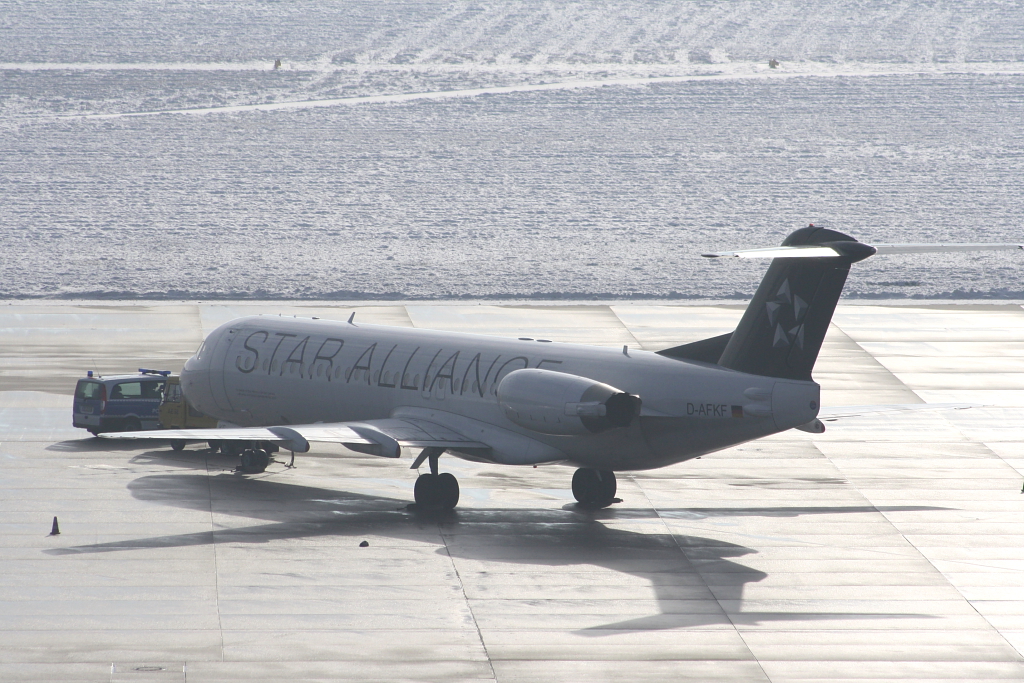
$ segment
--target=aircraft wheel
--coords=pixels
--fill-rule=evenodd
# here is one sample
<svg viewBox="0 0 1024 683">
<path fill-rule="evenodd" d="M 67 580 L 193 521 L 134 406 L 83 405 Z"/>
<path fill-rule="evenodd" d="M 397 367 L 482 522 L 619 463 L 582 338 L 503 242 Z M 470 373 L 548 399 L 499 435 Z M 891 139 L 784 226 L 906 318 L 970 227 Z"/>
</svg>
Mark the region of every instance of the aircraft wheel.
<svg viewBox="0 0 1024 683">
<path fill-rule="evenodd" d="M 573 474 L 572 487 L 573 494 L 577 501 L 584 505 L 594 507 L 606 507 L 613 502 L 617 488 L 616 478 L 613 472 L 586 468 L 580 468 Z"/>
<path fill-rule="evenodd" d="M 174 439 L 176 440 L 171 440 L 170 445 L 173 451 L 183 451 L 186 445 L 186 441 L 182 439 Z"/>
<path fill-rule="evenodd" d="M 450 510 L 457 506 L 460 494 L 459 484 L 455 476 L 449 473 L 442 473 L 437 475 L 431 474 L 422 474 L 417 478 L 414 488 L 414 498 L 417 505 L 427 508 Z"/>
<path fill-rule="evenodd" d="M 271 455 L 267 451 L 260 449 L 255 449 L 258 457 L 259 458 L 258 463 L 261 472 L 266 470 L 268 468 L 271 461 Z"/>
<path fill-rule="evenodd" d="M 449 510 L 454 509 L 459 501 L 460 494 L 460 490 L 458 482 L 455 476 L 449 473 L 442 473 L 437 476 L 436 484 L 438 492 L 438 504 L 442 509 Z"/>
<path fill-rule="evenodd" d="M 439 475 L 429 474 L 422 474 L 417 479 L 414 486 L 414 498 L 415 502 L 418 506 L 429 507 L 435 507 L 438 503 L 438 492 L 439 488 L 437 481 Z"/>
<path fill-rule="evenodd" d="M 256 474 L 264 472 L 268 467 L 270 460 L 270 456 L 264 451 L 260 449 L 245 449 L 241 455 L 241 471 L 250 474 Z"/>
</svg>

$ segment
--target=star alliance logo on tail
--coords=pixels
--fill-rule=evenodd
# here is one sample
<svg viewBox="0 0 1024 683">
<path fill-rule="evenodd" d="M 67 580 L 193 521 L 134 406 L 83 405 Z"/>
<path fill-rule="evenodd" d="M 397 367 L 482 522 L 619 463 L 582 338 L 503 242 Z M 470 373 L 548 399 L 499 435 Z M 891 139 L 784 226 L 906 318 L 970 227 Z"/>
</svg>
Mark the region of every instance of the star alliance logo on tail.
<svg viewBox="0 0 1024 683">
<path fill-rule="evenodd" d="M 766 303 L 769 325 L 775 328 L 773 343 L 773 348 L 781 348 L 786 347 L 795 342 L 798 348 L 803 349 L 804 341 L 804 326 L 802 322 L 809 306 L 802 298 L 792 292 L 787 278 L 780 287 L 774 300 Z M 790 316 L 792 320 L 792 327 L 788 327 Z"/>
</svg>

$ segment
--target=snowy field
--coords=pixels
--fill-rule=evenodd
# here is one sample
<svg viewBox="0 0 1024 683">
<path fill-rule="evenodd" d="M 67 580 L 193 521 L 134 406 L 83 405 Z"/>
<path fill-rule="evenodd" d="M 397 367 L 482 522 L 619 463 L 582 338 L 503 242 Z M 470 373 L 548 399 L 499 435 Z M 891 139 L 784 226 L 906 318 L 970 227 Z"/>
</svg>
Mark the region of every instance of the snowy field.
<svg viewBox="0 0 1024 683">
<path fill-rule="evenodd" d="M 0 298 L 378 299 L 417 298 L 653 299 L 742 298 L 751 294 L 766 263 L 708 262 L 701 250 L 773 245 L 795 228 L 819 221 L 866 241 L 1024 241 L 1024 10 L 1019 2 L 524 2 L 11 2 L 0 1 Z M 865 298 L 1024 298 L 1020 254 L 876 258 L 856 268 L 847 296 Z"/>
</svg>

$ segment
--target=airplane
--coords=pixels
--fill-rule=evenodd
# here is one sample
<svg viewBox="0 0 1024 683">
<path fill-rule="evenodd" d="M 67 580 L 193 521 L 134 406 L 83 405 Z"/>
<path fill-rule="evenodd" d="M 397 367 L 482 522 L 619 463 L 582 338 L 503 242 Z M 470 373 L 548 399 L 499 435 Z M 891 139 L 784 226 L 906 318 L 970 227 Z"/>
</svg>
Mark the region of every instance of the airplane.
<svg viewBox="0 0 1024 683">
<path fill-rule="evenodd" d="M 419 474 L 414 487 L 415 505 L 428 509 L 452 510 L 459 501 L 459 483 L 451 473 L 439 472 L 438 459 L 444 453 L 471 461 L 523 466 L 558 463 L 577 467 L 572 479 L 573 495 L 581 505 L 599 509 L 616 502 L 616 472 L 657 469 L 789 429 L 823 433 L 823 418 L 911 409 L 919 406 L 876 406 L 821 409 L 819 385 L 812 378 L 813 367 L 852 264 L 878 254 L 1024 249 L 1022 244 L 864 244 L 843 233 L 812 225 L 792 232 L 779 247 L 708 253 L 704 257 L 773 258 L 762 281 L 733 332 L 655 352 L 481 335 L 363 324 L 350 317 L 347 322 L 262 315 L 234 319 L 211 332 L 180 373 L 181 387 L 191 406 L 221 421 L 217 428 L 104 433 L 103 438 L 206 441 L 240 457 L 242 473 L 263 473 L 277 450 L 307 453 L 311 442 L 337 443 L 357 452 L 398 459 L 405 449 L 419 451 L 410 469 L 429 464 L 429 473 Z"/>
</svg>

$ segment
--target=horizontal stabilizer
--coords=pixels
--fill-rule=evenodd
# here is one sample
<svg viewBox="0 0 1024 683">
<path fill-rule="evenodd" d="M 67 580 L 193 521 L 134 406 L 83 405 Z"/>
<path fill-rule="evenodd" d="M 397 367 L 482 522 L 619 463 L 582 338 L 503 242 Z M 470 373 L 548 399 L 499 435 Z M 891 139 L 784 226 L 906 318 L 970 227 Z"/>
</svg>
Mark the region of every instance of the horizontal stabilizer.
<svg viewBox="0 0 1024 683">
<path fill-rule="evenodd" d="M 784 246 L 782 247 L 775 247 L 719 252 L 702 253 L 702 256 L 708 258 L 728 257 L 743 258 L 809 258 L 836 257 L 842 255 L 834 249 L 826 246 Z"/>
<path fill-rule="evenodd" d="M 885 244 L 865 245 L 874 249 L 873 255 L 962 252 L 981 251 L 999 251 L 1024 249 L 1024 244 L 998 243 L 925 244 L 910 243 L 906 244 Z M 845 256 L 834 246 L 814 245 L 806 246 L 787 246 L 716 252 L 702 253 L 702 257 L 713 258 L 725 257 L 744 258 L 823 258 Z"/>
<path fill-rule="evenodd" d="M 955 244 L 919 244 L 910 243 L 906 244 L 876 244 L 872 245 L 876 250 L 876 255 L 901 254 L 930 253 L 981 251 L 998 251 L 1024 249 L 1024 244 L 973 243 Z"/>
</svg>

